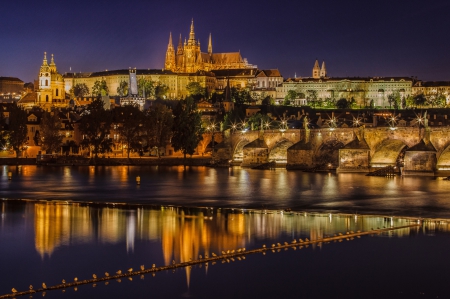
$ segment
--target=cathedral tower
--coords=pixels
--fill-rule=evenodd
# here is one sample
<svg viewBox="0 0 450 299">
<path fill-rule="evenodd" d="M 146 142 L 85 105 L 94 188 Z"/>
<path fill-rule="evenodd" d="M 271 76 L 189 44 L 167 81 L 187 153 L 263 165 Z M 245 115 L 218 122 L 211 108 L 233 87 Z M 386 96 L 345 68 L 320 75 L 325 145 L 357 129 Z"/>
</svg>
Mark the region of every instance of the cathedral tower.
<svg viewBox="0 0 450 299">
<path fill-rule="evenodd" d="M 320 77 L 323 78 L 327 76 L 326 66 L 325 65 L 325 60 L 324 62 L 323 60 L 322 65 L 320 72 Z"/>
<path fill-rule="evenodd" d="M 166 53 L 165 65 L 165 69 L 170 70 L 174 70 L 176 66 L 175 61 L 175 53 L 172 41 L 172 37 L 171 32 L 169 36 L 169 40 L 168 47 Z"/>
<path fill-rule="evenodd" d="M 200 47 L 199 43 L 195 40 L 194 23 L 192 18 L 192 20 L 190 30 L 189 38 L 184 48 L 185 58 L 185 66 L 186 72 L 191 73 L 195 72 L 199 69 L 196 63 L 198 57 L 200 53 Z"/>
<path fill-rule="evenodd" d="M 316 79 L 320 78 L 320 69 L 319 64 L 317 59 L 316 58 L 312 72 L 312 76 L 315 80 Z"/>
</svg>

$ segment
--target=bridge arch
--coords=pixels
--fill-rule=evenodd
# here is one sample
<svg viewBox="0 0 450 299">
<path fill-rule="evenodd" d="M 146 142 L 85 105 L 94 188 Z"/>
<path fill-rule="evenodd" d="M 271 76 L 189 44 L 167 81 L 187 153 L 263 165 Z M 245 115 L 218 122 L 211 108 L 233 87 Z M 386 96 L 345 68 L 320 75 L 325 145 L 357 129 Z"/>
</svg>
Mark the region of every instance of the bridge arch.
<svg viewBox="0 0 450 299">
<path fill-rule="evenodd" d="M 243 160 L 243 147 L 251 142 L 246 138 L 243 138 L 239 140 L 235 147 L 233 151 L 233 161 L 238 161 L 242 162 Z"/>
<path fill-rule="evenodd" d="M 398 162 L 402 159 L 405 151 L 408 147 L 403 141 L 396 139 L 388 139 L 381 142 L 381 143 L 377 148 L 371 160 L 370 165 L 372 167 L 396 166 Z"/>
<path fill-rule="evenodd" d="M 287 139 L 281 139 L 272 147 L 269 153 L 269 161 L 274 161 L 278 163 L 287 163 L 287 149 L 294 144 L 294 143 Z"/>
<path fill-rule="evenodd" d="M 448 145 L 439 157 L 438 161 L 436 166 L 437 170 L 450 170 L 450 145 Z"/>
<path fill-rule="evenodd" d="M 320 145 L 314 156 L 313 161 L 315 165 L 325 165 L 330 168 L 337 168 L 339 164 L 339 149 L 343 148 L 344 146 L 343 142 L 338 139 L 328 139 Z"/>
</svg>

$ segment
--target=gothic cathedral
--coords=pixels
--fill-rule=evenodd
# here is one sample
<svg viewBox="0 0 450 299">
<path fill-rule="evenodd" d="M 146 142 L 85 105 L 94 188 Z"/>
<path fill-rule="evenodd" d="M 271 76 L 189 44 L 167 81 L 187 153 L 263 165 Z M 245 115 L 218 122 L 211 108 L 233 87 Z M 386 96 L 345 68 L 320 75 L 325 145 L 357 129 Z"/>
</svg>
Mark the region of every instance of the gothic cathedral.
<svg viewBox="0 0 450 299">
<path fill-rule="evenodd" d="M 201 52 L 200 45 L 200 41 L 195 39 L 194 26 L 193 19 L 190 28 L 189 39 L 182 44 L 181 33 L 176 53 L 172 41 L 172 35 L 170 32 L 168 48 L 166 52 L 165 65 L 165 69 L 178 73 L 194 73 L 198 71 L 210 71 L 224 69 L 237 69 L 252 68 L 253 66 L 248 64 L 247 60 L 241 56 L 240 52 L 220 53 L 213 53 L 212 48 L 212 41 L 211 34 L 209 35 L 208 48 L 208 53 Z"/>
</svg>

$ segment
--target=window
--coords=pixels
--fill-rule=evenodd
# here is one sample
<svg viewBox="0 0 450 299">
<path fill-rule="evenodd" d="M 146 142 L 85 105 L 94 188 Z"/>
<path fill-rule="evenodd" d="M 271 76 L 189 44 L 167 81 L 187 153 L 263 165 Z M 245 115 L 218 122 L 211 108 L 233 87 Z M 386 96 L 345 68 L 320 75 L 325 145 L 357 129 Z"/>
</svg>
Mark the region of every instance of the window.
<svg viewBox="0 0 450 299">
<path fill-rule="evenodd" d="M 58 88 L 57 90 L 56 88 L 56 96 L 58 96 L 59 92 Z"/>
<path fill-rule="evenodd" d="M 46 96 L 46 102 L 50 101 L 49 100 L 49 98 L 47 94 Z"/>
<path fill-rule="evenodd" d="M 45 82 L 45 86 L 48 86 L 48 80 L 46 78 Z"/>
</svg>

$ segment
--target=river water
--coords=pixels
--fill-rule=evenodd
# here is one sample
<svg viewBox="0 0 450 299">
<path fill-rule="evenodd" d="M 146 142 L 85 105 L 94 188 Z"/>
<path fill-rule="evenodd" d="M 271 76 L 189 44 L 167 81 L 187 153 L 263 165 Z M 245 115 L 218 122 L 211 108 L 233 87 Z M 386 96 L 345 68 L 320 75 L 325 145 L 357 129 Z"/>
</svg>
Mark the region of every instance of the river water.
<svg viewBox="0 0 450 299">
<path fill-rule="evenodd" d="M 307 173 L 283 170 L 267 171 L 236 168 L 130 167 L 67 167 L 3 166 L 0 175 L 0 265 L 3 273 L 0 282 L 0 295 L 10 293 L 13 287 L 20 291 L 28 289 L 30 284 L 37 290 L 44 281 L 47 286 L 60 284 L 63 278 L 67 281 L 90 279 L 94 273 L 99 277 L 132 268 L 160 266 L 186 261 L 226 250 L 252 249 L 301 238 L 315 240 L 328 235 L 421 223 L 418 227 L 405 228 L 375 235 L 293 249 L 249 255 L 243 260 L 232 260 L 157 273 L 154 277 L 150 274 L 103 283 L 35 294 L 34 297 L 63 298 L 281 298 L 450 298 L 447 275 L 450 264 L 448 253 L 450 242 L 450 199 L 450 182 L 440 179 L 405 177 L 383 178 L 352 174 Z M 136 184 L 137 175 L 141 180 L 141 185 Z M 12 172 L 12 179 L 8 180 L 8 172 Z M 293 212 L 280 212 L 290 208 Z"/>
</svg>

